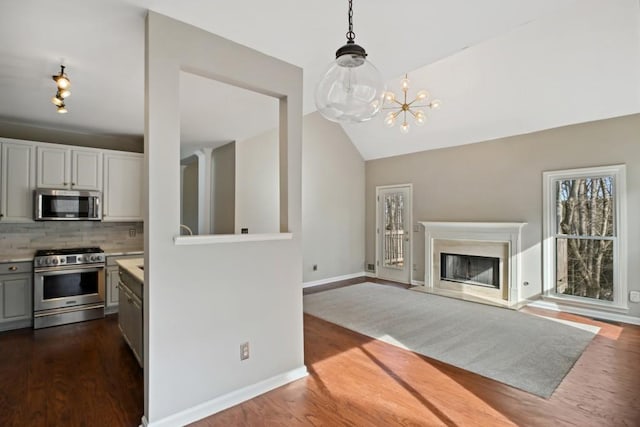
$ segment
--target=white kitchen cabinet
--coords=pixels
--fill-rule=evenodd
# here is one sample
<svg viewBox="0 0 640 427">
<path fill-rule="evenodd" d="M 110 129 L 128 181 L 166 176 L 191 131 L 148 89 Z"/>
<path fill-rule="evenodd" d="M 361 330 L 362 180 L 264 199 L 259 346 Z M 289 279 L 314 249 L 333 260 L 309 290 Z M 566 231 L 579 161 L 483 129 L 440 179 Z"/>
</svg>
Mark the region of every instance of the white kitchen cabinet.
<svg viewBox="0 0 640 427">
<path fill-rule="evenodd" d="M 143 366 L 143 321 L 142 286 L 136 279 L 121 268 L 119 271 L 120 280 L 118 289 L 119 293 L 119 307 L 118 318 L 119 326 L 125 340 L 128 344 L 133 352 L 141 367 Z"/>
<path fill-rule="evenodd" d="M 32 143 L 13 140 L 0 139 L 1 155 L 0 198 L 0 222 L 33 222 L 33 205 L 34 201 L 33 192 L 35 181 L 35 148 Z"/>
<path fill-rule="evenodd" d="M 105 311 L 108 314 L 118 312 L 119 306 L 119 267 L 116 261 L 131 258 L 139 258 L 142 256 L 139 252 L 135 254 L 121 255 L 107 255 L 105 273 L 106 292 Z"/>
<path fill-rule="evenodd" d="M 36 184 L 38 188 L 48 188 L 82 190 L 94 190 L 98 191 L 102 189 L 102 151 L 97 149 L 82 148 L 56 147 L 49 144 L 42 144 L 37 146 Z"/>
<path fill-rule="evenodd" d="M 33 318 L 32 305 L 32 289 L 33 285 L 32 272 L 32 267 L 30 262 L 19 262 L 17 263 L 0 263 L 0 331 L 30 326 Z"/>
<path fill-rule="evenodd" d="M 118 312 L 119 294 L 118 285 L 119 281 L 118 272 L 119 267 L 109 267 L 107 266 L 105 270 L 106 278 L 106 292 L 105 311 L 109 313 Z"/>
<path fill-rule="evenodd" d="M 112 152 L 104 152 L 104 180 L 103 203 L 103 221 L 143 221 L 143 178 L 144 166 L 143 162 L 144 156 L 138 153 Z"/>
</svg>

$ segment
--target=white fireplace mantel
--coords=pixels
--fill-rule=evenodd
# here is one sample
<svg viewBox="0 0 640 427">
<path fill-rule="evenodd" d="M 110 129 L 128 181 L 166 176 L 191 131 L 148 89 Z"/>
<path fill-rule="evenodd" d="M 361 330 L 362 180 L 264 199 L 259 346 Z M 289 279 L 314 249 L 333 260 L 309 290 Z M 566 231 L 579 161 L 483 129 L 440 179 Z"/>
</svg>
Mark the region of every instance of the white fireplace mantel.
<svg viewBox="0 0 640 427">
<path fill-rule="evenodd" d="M 425 228 L 425 290 L 433 290 L 435 280 L 433 271 L 434 253 L 434 241 L 441 240 L 454 240 L 472 242 L 499 242 L 508 244 L 508 299 L 507 304 L 512 305 L 520 302 L 521 266 L 521 229 L 528 223 L 522 222 L 445 222 L 425 221 L 419 223 Z"/>
</svg>

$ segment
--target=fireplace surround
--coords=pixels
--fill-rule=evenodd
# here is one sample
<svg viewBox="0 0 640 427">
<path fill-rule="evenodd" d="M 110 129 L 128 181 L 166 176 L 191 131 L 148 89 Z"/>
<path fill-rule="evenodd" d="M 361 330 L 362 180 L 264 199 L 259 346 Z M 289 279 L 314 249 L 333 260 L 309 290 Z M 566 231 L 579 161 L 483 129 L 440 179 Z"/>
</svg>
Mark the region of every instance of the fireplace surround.
<svg viewBox="0 0 640 427">
<path fill-rule="evenodd" d="M 521 229 L 527 223 L 519 222 L 441 222 L 425 221 L 419 223 L 425 228 L 425 282 L 421 290 L 432 293 L 496 305 L 512 307 L 521 302 L 519 287 L 521 280 Z"/>
</svg>

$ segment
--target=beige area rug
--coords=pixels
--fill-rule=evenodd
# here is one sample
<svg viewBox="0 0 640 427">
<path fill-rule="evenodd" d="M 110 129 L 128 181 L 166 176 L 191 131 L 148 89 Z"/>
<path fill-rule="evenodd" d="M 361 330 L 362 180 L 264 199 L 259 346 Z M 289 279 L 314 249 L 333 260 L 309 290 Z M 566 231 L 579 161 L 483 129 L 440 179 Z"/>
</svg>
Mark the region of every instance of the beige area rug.
<svg viewBox="0 0 640 427">
<path fill-rule="evenodd" d="M 372 283 L 363 283 L 304 296 L 304 312 L 354 331 L 473 372 L 545 398 L 549 398 L 597 332 L 537 316 L 510 310 Z"/>
</svg>

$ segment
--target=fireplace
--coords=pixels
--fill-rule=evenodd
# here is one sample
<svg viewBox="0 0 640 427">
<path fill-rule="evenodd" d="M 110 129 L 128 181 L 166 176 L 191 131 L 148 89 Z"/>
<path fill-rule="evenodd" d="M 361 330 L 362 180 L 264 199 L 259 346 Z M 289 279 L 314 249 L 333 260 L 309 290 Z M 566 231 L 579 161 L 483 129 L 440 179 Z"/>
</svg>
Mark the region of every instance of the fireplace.
<svg viewBox="0 0 640 427">
<path fill-rule="evenodd" d="M 458 254 L 441 252 L 440 273 L 440 279 L 450 281 L 458 282 L 471 285 L 500 289 L 500 257 L 494 257 Z"/>
<path fill-rule="evenodd" d="M 520 293 L 521 275 L 521 231 L 525 223 L 444 222 L 426 222 L 420 222 L 425 228 L 425 280 L 421 290 L 446 296 L 507 307 L 516 307 L 521 301 Z"/>
</svg>

